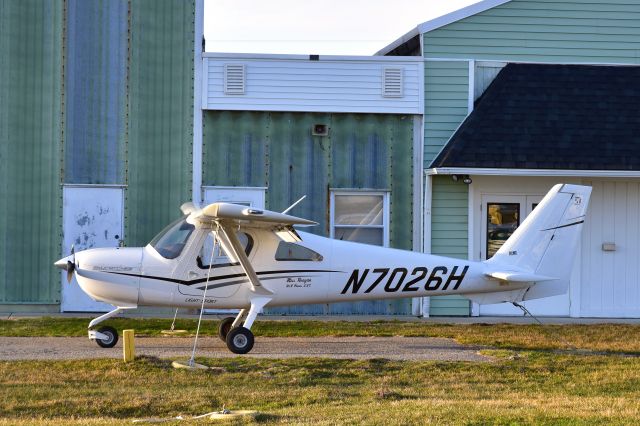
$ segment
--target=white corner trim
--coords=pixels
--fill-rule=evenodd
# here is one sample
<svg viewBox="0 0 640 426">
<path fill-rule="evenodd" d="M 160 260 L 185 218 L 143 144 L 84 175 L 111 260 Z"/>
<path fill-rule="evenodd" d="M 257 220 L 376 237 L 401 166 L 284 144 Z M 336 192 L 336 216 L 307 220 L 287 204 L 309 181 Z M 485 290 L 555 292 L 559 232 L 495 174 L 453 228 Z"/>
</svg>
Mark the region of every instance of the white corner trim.
<svg viewBox="0 0 640 426">
<path fill-rule="evenodd" d="M 197 204 L 201 203 L 202 199 L 202 174 L 203 152 L 202 106 L 203 92 L 202 78 L 203 72 L 202 45 L 204 21 L 204 0 L 196 0 L 195 4 L 194 29 L 194 55 L 193 59 L 194 71 L 194 76 L 193 89 L 194 93 L 193 114 L 193 132 L 192 165 L 192 201 Z"/>
<path fill-rule="evenodd" d="M 509 176 L 568 177 L 600 177 L 623 178 L 640 178 L 640 171 L 595 170 L 577 170 L 533 169 L 511 169 L 489 168 L 433 168 L 425 170 L 427 175 L 443 175 L 464 174 L 480 176 Z"/>
<path fill-rule="evenodd" d="M 479 2 L 431 20 L 425 22 L 417 26 L 420 33 L 426 33 L 452 23 L 477 14 L 509 2 L 512 0 L 484 0 Z"/>
<path fill-rule="evenodd" d="M 469 63 L 468 74 L 469 72 L 468 79 L 468 114 L 471 114 L 474 108 L 475 92 L 475 72 L 476 64 L 475 60 L 470 60 Z"/>
</svg>

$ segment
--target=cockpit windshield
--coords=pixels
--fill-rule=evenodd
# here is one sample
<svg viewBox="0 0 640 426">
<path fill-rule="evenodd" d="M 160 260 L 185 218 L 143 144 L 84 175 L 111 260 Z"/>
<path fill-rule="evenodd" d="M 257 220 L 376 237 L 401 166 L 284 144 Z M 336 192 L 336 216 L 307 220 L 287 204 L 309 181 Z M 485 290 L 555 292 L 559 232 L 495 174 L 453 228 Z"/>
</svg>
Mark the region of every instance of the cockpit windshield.
<svg viewBox="0 0 640 426">
<path fill-rule="evenodd" d="M 187 216 L 185 216 L 165 227 L 149 244 L 163 257 L 169 259 L 175 259 L 180 255 L 185 246 L 187 241 L 194 229 L 194 225 L 190 224 L 186 221 Z"/>
</svg>

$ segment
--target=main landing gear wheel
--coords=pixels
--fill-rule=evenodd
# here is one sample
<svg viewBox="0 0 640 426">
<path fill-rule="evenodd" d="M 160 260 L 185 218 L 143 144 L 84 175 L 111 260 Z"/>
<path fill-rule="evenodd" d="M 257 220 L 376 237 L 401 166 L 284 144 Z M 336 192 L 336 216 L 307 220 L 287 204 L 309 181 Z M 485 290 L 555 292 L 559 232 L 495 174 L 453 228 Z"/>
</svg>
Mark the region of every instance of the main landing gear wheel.
<svg viewBox="0 0 640 426">
<path fill-rule="evenodd" d="M 103 348 L 112 348 L 117 344 L 118 340 L 118 334 L 116 329 L 109 326 L 105 326 L 98 329 L 98 332 L 103 334 L 108 337 L 105 339 L 96 339 L 96 343 Z"/>
<path fill-rule="evenodd" d="M 230 330 L 235 319 L 234 317 L 225 317 L 221 322 L 218 329 L 219 338 L 224 342 L 226 342 L 226 338 Z"/>
<path fill-rule="evenodd" d="M 232 352 L 236 354 L 245 354 L 249 352 L 252 348 L 254 344 L 254 336 L 252 332 L 248 329 L 244 327 L 237 327 L 230 330 L 227 336 L 226 341 L 228 349 Z"/>
</svg>

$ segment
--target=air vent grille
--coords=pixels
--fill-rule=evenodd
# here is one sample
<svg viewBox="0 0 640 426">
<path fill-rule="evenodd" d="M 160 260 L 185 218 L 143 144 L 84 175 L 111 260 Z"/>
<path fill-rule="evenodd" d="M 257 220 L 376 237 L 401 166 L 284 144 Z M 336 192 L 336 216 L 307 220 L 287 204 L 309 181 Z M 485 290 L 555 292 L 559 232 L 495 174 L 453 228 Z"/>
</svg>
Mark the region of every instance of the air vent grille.
<svg viewBox="0 0 640 426">
<path fill-rule="evenodd" d="M 224 64 L 224 93 L 230 95 L 241 95 L 245 94 L 246 72 L 244 64 Z"/>
<path fill-rule="evenodd" d="M 384 67 L 383 70 L 383 78 L 382 97 L 403 97 L 403 68 L 396 68 Z"/>
</svg>

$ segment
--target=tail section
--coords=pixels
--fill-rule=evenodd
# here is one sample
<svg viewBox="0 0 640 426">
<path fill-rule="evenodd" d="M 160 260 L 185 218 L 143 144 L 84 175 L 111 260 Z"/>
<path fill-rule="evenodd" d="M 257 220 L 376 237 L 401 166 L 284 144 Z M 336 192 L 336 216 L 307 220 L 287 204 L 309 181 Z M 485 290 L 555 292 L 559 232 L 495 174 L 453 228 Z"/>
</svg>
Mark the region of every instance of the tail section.
<svg viewBox="0 0 640 426">
<path fill-rule="evenodd" d="M 516 282 L 530 282 L 534 284 L 523 295 L 521 301 L 564 294 L 567 290 L 574 260 L 577 251 L 592 187 L 566 184 L 560 184 L 553 187 L 541 202 L 492 258 L 486 262 L 488 276 L 505 281 Z"/>
</svg>

